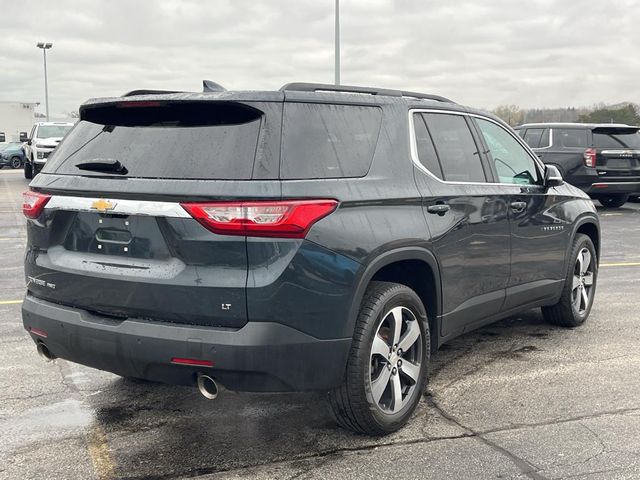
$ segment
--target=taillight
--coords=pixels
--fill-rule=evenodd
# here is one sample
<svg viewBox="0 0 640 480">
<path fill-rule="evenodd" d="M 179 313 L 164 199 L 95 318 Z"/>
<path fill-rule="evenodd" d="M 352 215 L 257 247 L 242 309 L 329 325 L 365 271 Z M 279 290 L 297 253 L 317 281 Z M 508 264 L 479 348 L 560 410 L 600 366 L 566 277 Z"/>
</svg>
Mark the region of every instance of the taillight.
<svg viewBox="0 0 640 480">
<path fill-rule="evenodd" d="M 181 203 L 182 207 L 193 217 L 209 230 L 217 234 L 285 238 L 303 238 L 314 223 L 333 212 L 339 203 L 335 200 L 322 199 L 322 200 L 284 201 L 221 202 L 203 203 Z"/>
<path fill-rule="evenodd" d="M 596 150 L 593 148 L 588 148 L 584 153 L 584 162 L 585 166 L 590 167 L 595 167 L 596 165 Z"/>
<path fill-rule="evenodd" d="M 28 218 L 34 219 L 40 216 L 45 205 L 50 200 L 51 196 L 32 191 L 24 191 L 23 194 L 23 214 Z"/>
</svg>

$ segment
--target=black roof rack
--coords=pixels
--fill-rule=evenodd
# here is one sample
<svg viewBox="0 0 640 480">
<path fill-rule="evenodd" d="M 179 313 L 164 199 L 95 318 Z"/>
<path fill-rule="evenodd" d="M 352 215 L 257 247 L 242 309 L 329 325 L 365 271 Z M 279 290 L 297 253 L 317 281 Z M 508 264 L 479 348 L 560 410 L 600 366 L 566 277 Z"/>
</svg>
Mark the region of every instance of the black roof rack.
<svg viewBox="0 0 640 480">
<path fill-rule="evenodd" d="M 321 92 L 323 91 L 328 92 L 358 93 L 374 95 L 380 95 L 396 97 L 410 97 L 437 101 L 449 103 L 456 103 L 451 100 L 443 96 L 422 93 L 389 89 L 354 86 L 297 82 L 286 84 L 279 89 L 283 91 Z"/>
<path fill-rule="evenodd" d="M 133 90 L 124 94 L 123 97 L 126 97 L 140 95 L 165 94 L 180 93 L 179 91 L 158 90 L 146 89 L 139 89 L 137 90 Z"/>
</svg>

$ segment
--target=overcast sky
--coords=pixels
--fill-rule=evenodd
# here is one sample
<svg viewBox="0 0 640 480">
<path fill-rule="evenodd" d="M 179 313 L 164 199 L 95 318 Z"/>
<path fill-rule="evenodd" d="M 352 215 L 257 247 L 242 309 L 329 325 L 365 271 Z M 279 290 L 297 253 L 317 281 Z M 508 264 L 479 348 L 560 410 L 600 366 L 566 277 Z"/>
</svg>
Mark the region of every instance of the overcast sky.
<svg viewBox="0 0 640 480">
<path fill-rule="evenodd" d="M 38 41 L 53 41 L 53 49 L 48 51 L 50 107 L 53 116 L 72 110 L 89 97 L 117 95 L 136 88 L 200 90 L 202 78 L 212 79 L 230 89 L 275 89 L 290 81 L 333 82 L 333 30 L 334 0 L 210 0 L 206 1 L 168 0 L 147 1 L 97 0 L 0 0 L 0 100 L 44 101 L 42 53 L 35 45 Z M 342 83 L 418 90 L 448 96 L 461 103 L 487 108 L 511 102 L 525 107 L 578 105 L 640 100 L 640 0 L 437 0 L 341 0 L 342 61 Z"/>
</svg>

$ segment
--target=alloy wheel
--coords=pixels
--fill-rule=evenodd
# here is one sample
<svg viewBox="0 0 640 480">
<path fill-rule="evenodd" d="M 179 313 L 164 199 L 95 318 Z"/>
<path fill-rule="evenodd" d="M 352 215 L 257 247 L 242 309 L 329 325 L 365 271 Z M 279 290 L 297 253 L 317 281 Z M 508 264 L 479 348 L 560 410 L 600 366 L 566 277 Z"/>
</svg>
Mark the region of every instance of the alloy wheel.
<svg viewBox="0 0 640 480">
<path fill-rule="evenodd" d="M 370 373 L 369 377 L 371 393 L 375 403 L 382 412 L 389 414 L 397 413 L 409 403 L 415 393 L 415 387 L 420 378 L 423 350 L 423 341 L 419 321 L 411 310 L 402 306 L 397 306 L 384 314 L 373 341 L 370 356 Z"/>
<path fill-rule="evenodd" d="M 587 248 L 582 248 L 577 256 L 574 269 L 571 298 L 574 309 L 579 315 L 583 315 L 588 309 L 590 305 L 594 279 L 593 258 L 590 252 Z"/>
</svg>

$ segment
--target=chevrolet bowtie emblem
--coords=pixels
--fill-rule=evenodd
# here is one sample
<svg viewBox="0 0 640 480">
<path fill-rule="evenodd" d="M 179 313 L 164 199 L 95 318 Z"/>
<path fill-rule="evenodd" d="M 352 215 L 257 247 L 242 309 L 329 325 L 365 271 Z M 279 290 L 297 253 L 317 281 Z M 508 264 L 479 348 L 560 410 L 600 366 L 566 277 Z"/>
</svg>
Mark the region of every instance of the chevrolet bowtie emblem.
<svg viewBox="0 0 640 480">
<path fill-rule="evenodd" d="M 106 212 L 114 209 L 116 205 L 116 204 L 104 199 L 100 199 L 95 201 L 91 203 L 91 209 L 96 210 L 100 212 Z"/>
</svg>

